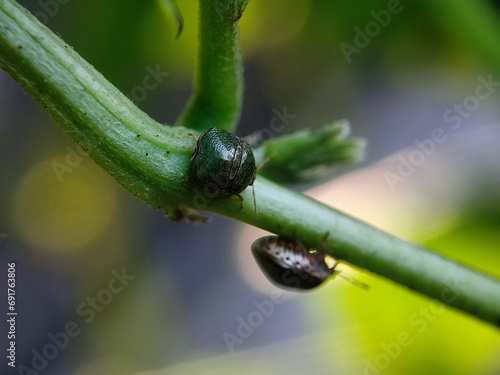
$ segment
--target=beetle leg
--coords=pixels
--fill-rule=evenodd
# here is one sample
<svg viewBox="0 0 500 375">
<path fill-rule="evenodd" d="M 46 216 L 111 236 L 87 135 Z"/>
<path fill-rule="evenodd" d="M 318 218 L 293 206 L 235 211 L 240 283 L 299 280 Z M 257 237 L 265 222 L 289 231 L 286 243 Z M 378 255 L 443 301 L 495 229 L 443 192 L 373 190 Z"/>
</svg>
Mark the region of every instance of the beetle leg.
<svg viewBox="0 0 500 375">
<path fill-rule="evenodd" d="M 296 235 L 295 231 L 293 232 L 294 242 L 296 242 L 300 247 L 304 248 L 308 251 L 309 251 L 300 240 Z"/>
<path fill-rule="evenodd" d="M 321 239 L 321 248 L 324 254 L 325 252 L 326 254 L 327 247 L 326 242 L 330 234 L 329 232 L 326 232 L 325 236 Z"/>
<path fill-rule="evenodd" d="M 240 195 L 242 194 L 238 194 L 236 195 L 240 200 L 240 205 L 241 205 L 240 209 L 243 209 L 243 204 L 244 198 Z"/>
<path fill-rule="evenodd" d="M 334 264 L 330 268 L 332 272 L 332 274 L 335 270 L 335 269 L 339 263 L 340 261 L 338 259 L 334 259 Z M 341 271 L 336 271 L 339 272 Z"/>
<path fill-rule="evenodd" d="M 223 194 L 216 197 L 206 205 L 209 205 L 217 201 L 218 201 L 230 198 L 233 195 L 228 193 L 223 193 Z M 240 195 L 242 194 L 236 194 L 238 195 L 234 195 L 240 200 L 240 209 L 243 209 L 243 204 L 244 198 Z M 255 194 L 254 196 L 254 201 L 255 213 L 257 217 L 257 212 L 255 200 Z M 189 178 L 185 180 L 184 179 L 183 183 L 187 181 Z"/>
</svg>

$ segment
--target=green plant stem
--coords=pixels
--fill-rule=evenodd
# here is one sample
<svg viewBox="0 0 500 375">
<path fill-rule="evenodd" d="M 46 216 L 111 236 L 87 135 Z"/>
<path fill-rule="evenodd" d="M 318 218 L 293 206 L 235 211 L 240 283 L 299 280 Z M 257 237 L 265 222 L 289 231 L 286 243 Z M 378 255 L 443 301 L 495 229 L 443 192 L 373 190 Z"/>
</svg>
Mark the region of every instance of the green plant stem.
<svg viewBox="0 0 500 375">
<path fill-rule="evenodd" d="M 0 67 L 13 77 L 51 116 L 66 133 L 102 167 L 127 189 L 152 206 L 159 208 L 168 207 L 171 201 L 175 202 L 183 197 L 187 188 L 180 183 L 189 169 L 189 157 L 192 152 L 193 142 L 186 137 L 186 129 L 164 127 L 142 112 L 99 73 L 59 38 L 17 3 L 9 0 L 0 0 Z M 164 185 L 165 179 L 176 183 Z"/>
<path fill-rule="evenodd" d="M 182 183 L 190 174 L 190 159 L 195 145 L 187 133 L 193 130 L 180 127 L 170 128 L 157 123 L 138 109 L 103 77 L 60 39 L 13 0 L 0 0 L 0 67 L 13 77 L 30 95 L 42 105 L 64 131 L 87 151 L 93 159 L 125 188 L 153 207 L 167 210 L 183 206 L 209 211 L 251 224 L 274 233 L 290 237 L 296 236 L 308 246 L 318 248 L 327 232 L 326 250 L 331 255 L 385 277 L 423 294 L 468 313 L 492 324 L 500 326 L 500 281 L 423 248 L 381 231 L 359 220 L 260 177 L 254 182 L 259 214 L 257 219 L 254 214 L 250 188 L 244 191 L 244 208 L 240 209 L 239 199 L 233 198 L 207 205 L 211 198 L 204 196 L 201 189 L 192 182 Z"/>
<path fill-rule="evenodd" d="M 290 238 L 296 237 L 312 248 L 322 249 L 325 233 L 329 234 L 326 240 L 326 251 L 332 256 L 385 277 L 420 293 L 461 310 L 500 327 L 500 281 L 465 266 L 455 261 L 428 250 L 423 247 L 386 233 L 357 219 L 298 193 L 289 190 L 265 179 L 261 178 L 255 182 L 255 191 L 259 212 L 259 218 L 252 215 L 251 207 L 243 211 L 234 210 L 232 214 L 228 214 L 227 207 L 214 207 L 211 211 L 233 218 Z"/>
<path fill-rule="evenodd" d="M 199 0 L 199 46 L 193 96 L 176 124 L 202 131 L 214 126 L 230 131 L 234 130 L 239 119 L 242 104 L 243 76 L 239 38 L 239 24 L 226 9 L 229 4 L 242 2 L 239 0 L 227 0 L 223 1 Z"/>
</svg>

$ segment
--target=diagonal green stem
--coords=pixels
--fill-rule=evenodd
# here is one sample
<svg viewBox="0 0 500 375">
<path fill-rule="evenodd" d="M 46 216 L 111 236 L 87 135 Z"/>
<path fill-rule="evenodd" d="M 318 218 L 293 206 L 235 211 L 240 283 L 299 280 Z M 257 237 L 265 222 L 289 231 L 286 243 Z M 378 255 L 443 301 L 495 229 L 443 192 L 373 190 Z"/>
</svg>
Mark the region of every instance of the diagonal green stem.
<svg viewBox="0 0 500 375">
<path fill-rule="evenodd" d="M 176 124 L 202 131 L 214 126 L 230 131 L 234 130 L 239 119 L 242 104 L 243 76 L 239 38 L 239 25 L 235 19 L 238 15 L 231 12 L 238 5 L 244 10 L 241 0 L 199 0 L 199 47 L 193 96 Z"/>
<path fill-rule="evenodd" d="M 500 281 L 423 248 L 383 232 L 361 221 L 322 204 L 304 195 L 294 192 L 261 177 L 254 184 L 260 217 L 255 218 L 250 189 L 243 192 L 245 207 L 241 210 L 238 199 L 229 199 L 206 206 L 211 198 L 204 195 L 201 189 L 192 182 L 182 183 L 189 175 L 189 164 L 194 145 L 187 133 L 195 131 L 181 127 L 170 128 L 158 124 L 137 108 L 102 76 L 69 47 L 13 0 L 0 0 L 0 67 L 13 77 L 29 94 L 43 106 L 65 132 L 86 150 L 93 159 L 125 188 L 153 207 L 166 210 L 187 207 L 214 212 L 288 237 L 295 235 L 309 247 L 318 247 L 327 232 L 327 251 L 331 255 L 385 277 L 423 294 L 468 313 L 490 323 L 500 326 Z"/>
<path fill-rule="evenodd" d="M 229 215 L 226 207 L 218 206 L 211 211 L 233 218 L 290 238 L 296 237 L 312 248 L 321 248 L 324 244 L 325 233 L 329 234 L 326 240 L 326 250 L 332 256 L 385 277 L 402 285 L 494 324 L 500 327 L 500 281 L 426 249 L 420 246 L 384 232 L 359 220 L 300 194 L 279 186 L 261 177 L 255 183 L 255 190 L 259 211 L 258 219 L 253 216 L 250 208 L 240 212 L 236 209 Z"/>
</svg>

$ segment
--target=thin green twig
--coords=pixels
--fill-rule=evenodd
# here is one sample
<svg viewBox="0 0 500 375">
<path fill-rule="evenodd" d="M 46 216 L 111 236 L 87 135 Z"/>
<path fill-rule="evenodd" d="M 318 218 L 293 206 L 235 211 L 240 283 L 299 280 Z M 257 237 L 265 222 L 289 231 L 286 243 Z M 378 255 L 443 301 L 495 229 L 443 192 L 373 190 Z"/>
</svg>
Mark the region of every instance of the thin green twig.
<svg viewBox="0 0 500 375">
<path fill-rule="evenodd" d="M 243 85 L 243 75 L 239 37 L 239 26 L 237 21 L 248 1 L 236 0 L 221 1 L 205 0 L 199 0 L 199 47 L 193 95 L 186 108 L 177 121 L 177 125 L 183 126 L 202 131 L 214 126 L 230 131 L 234 131 L 241 112 Z"/>
</svg>

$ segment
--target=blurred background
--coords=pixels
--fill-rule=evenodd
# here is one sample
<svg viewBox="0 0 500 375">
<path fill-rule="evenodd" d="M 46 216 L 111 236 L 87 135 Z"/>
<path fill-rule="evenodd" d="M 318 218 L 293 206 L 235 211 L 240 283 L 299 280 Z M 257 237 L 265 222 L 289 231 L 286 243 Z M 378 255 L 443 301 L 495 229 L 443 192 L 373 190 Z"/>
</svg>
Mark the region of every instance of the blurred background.
<svg viewBox="0 0 500 375">
<path fill-rule="evenodd" d="M 267 282 L 250 255 L 250 244 L 265 232 L 217 216 L 207 225 L 175 224 L 125 191 L 78 149 L 33 100 L 0 71 L 0 266 L 5 276 L 8 262 L 17 262 L 17 363 L 45 374 L 423 374 L 500 374 L 500 337 L 497 329 L 372 275 L 343 266 L 343 272 L 372 286 L 369 292 L 338 279 L 310 293 L 284 293 Z M 277 111 L 296 115 L 285 127 L 282 134 L 340 119 L 350 120 L 353 134 L 368 141 L 366 157 L 360 164 L 338 168 L 330 180 L 292 187 L 384 229 L 500 278 L 500 107 L 500 16 L 495 2 L 456 0 L 342 2 L 322 0 L 252 0 L 240 22 L 246 84 L 243 114 L 237 132 L 240 137 L 269 126 Z M 180 37 L 175 40 L 176 24 L 158 1 L 37 1 L 21 2 L 153 118 L 171 125 L 190 97 L 196 51 L 197 1 L 177 0 L 186 24 Z M 142 81 L 157 68 L 167 74 L 153 90 L 143 90 Z M 65 341 L 62 334 L 71 322 L 79 329 Z M 6 285 L 1 285 L 0 299 L 6 301 Z M 10 373 L 4 361 L 0 373 Z M 60 337 L 58 349 L 54 345 L 54 337 Z"/>
</svg>

